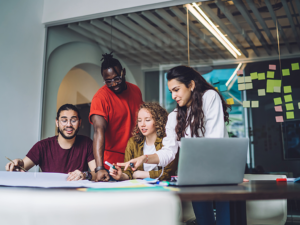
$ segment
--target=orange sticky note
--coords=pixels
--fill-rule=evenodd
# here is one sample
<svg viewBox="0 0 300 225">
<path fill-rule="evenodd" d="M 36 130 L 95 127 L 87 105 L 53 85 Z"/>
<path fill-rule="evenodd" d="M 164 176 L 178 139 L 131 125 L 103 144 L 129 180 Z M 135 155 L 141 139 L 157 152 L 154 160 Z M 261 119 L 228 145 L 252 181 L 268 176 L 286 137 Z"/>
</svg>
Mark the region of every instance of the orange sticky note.
<svg viewBox="0 0 300 225">
<path fill-rule="evenodd" d="M 276 106 L 274 107 L 276 112 L 282 112 L 283 110 L 282 111 L 282 106 Z"/>
<path fill-rule="evenodd" d="M 277 122 L 284 122 L 283 117 L 284 116 L 277 116 L 275 117 L 276 121 Z"/>
</svg>

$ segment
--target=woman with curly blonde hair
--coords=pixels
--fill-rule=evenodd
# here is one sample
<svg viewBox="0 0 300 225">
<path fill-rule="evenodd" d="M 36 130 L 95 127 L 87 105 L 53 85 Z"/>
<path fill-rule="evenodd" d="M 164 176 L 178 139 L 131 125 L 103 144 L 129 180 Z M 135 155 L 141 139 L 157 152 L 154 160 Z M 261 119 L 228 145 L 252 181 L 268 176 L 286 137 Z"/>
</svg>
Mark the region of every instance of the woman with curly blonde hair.
<svg viewBox="0 0 300 225">
<path fill-rule="evenodd" d="M 165 126 L 168 118 L 168 114 L 166 110 L 156 103 L 143 103 L 140 107 L 138 113 L 137 122 L 132 134 L 134 136 L 129 139 L 125 152 L 124 161 L 128 161 L 132 159 L 143 155 L 154 154 L 158 150 L 162 149 L 162 140 L 166 135 L 165 130 Z M 116 169 L 110 168 L 110 175 L 116 180 L 120 180 L 151 178 L 163 180 L 169 180 L 172 175 L 174 175 L 177 168 L 177 162 L 178 164 L 177 158 L 164 168 L 158 167 L 157 164 L 149 164 L 145 163 L 138 168 L 134 172 L 129 167 L 125 172 L 119 167 L 115 165 Z"/>
</svg>

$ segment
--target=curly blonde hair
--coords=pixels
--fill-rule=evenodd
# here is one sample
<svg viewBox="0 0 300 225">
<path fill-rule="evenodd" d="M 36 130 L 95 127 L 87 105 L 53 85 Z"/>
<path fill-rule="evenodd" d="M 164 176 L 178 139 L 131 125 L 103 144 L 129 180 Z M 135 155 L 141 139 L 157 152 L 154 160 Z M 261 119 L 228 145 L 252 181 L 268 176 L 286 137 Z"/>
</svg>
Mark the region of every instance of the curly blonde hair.
<svg viewBox="0 0 300 225">
<path fill-rule="evenodd" d="M 142 104 L 141 104 L 138 111 L 142 110 L 140 109 L 144 109 L 148 110 L 154 120 L 154 124 L 156 129 L 157 135 L 160 138 L 162 138 L 166 136 L 165 130 L 165 126 L 167 122 L 168 116 L 168 112 L 162 107 L 157 103 L 150 102 L 146 102 Z M 141 143 L 144 139 L 145 138 L 143 134 L 141 132 L 138 126 L 138 118 L 137 116 L 136 124 L 132 133 L 134 139 L 137 143 Z"/>
</svg>

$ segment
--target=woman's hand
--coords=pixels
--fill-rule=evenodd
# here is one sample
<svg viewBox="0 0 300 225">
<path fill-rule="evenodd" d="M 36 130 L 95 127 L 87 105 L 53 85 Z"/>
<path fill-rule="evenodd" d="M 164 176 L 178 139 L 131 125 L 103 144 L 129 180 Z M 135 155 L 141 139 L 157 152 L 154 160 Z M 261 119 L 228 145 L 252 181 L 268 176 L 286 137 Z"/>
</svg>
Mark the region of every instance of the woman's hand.
<svg viewBox="0 0 300 225">
<path fill-rule="evenodd" d="M 116 180 L 120 180 L 122 175 L 122 169 L 114 164 L 112 165 L 114 165 L 116 169 L 114 169 L 111 167 L 110 166 L 109 174 Z"/>
<path fill-rule="evenodd" d="M 130 165 L 130 163 L 133 163 L 134 167 L 134 168 L 131 169 L 134 171 L 140 166 L 147 161 L 147 157 L 146 155 L 142 155 L 142 156 L 132 159 L 130 161 L 122 163 L 117 163 L 118 166 L 122 166 L 126 167 L 124 169 L 124 171 L 127 170 Z"/>
<path fill-rule="evenodd" d="M 150 176 L 149 172 L 147 171 L 142 171 L 138 170 L 134 172 L 133 175 L 133 179 L 140 179 L 149 178 Z"/>
<path fill-rule="evenodd" d="M 69 175 L 67 179 L 67 181 L 73 181 L 84 180 L 85 178 L 84 174 L 80 171 L 78 170 L 76 170 L 72 172 L 67 173 L 69 174 Z"/>
</svg>

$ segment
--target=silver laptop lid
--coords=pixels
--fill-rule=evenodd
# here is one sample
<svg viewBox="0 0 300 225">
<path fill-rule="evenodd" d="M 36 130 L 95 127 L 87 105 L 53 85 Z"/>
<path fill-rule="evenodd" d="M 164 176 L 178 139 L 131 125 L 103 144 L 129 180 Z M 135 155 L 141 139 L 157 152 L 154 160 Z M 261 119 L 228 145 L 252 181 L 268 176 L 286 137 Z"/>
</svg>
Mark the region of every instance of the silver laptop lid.
<svg viewBox="0 0 300 225">
<path fill-rule="evenodd" d="M 179 151 L 178 176 L 177 185 L 197 185 L 232 184 L 242 183 L 243 179 L 247 156 L 249 138 L 182 138 L 181 140 L 181 147 Z"/>
</svg>

